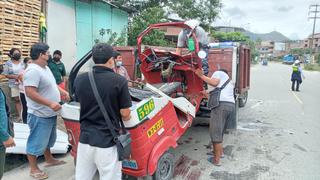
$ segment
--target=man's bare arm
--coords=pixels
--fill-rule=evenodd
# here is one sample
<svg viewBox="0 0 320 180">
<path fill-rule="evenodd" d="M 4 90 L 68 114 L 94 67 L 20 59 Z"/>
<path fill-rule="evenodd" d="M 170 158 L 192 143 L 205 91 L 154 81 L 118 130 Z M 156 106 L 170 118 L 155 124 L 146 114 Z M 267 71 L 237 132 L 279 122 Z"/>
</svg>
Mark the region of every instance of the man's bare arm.
<svg viewBox="0 0 320 180">
<path fill-rule="evenodd" d="M 49 107 L 55 111 L 57 111 L 61 109 L 60 103 L 59 105 L 57 102 L 53 102 L 41 96 L 38 92 L 36 87 L 30 86 L 26 86 L 25 89 L 26 96 L 33 100 L 34 101 L 38 103 Z"/>
<path fill-rule="evenodd" d="M 210 78 L 204 75 L 200 76 L 201 79 L 210 85 L 215 87 L 218 86 L 219 82 L 220 84 L 220 79 L 214 78 Z"/>
<path fill-rule="evenodd" d="M 195 74 L 204 81 L 210 85 L 215 87 L 219 85 L 220 81 L 220 79 L 216 78 L 210 78 L 204 75 L 202 70 L 200 69 L 198 69 L 194 71 Z"/>
<path fill-rule="evenodd" d="M 123 121 L 127 121 L 131 119 L 131 113 L 130 108 L 125 108 L 127 109 L 120 109 L 120 113 Z"/>
<path fill-rule="evenodd" d="M 180 47 L 176 48 L 176 54 L 181 55 L 182 51 L 182 48 L 178 48 Z"/>
</svg>

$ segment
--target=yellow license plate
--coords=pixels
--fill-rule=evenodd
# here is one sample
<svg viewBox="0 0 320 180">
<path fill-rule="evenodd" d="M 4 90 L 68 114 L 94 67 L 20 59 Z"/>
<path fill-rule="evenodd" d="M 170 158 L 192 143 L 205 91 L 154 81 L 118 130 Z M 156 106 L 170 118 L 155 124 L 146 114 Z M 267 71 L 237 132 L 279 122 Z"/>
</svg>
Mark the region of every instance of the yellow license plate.
<svg viewBox="0 0 320 180">
<path fill-rule="evenodd" d="M 157 122 L 152 126 L 152 127 L 148 129 L 147 134 L 149 138 L 152 136 L 163 127 L 164 121 L 163 123 L 163 118 L 162 118 Z"/>
</svg>

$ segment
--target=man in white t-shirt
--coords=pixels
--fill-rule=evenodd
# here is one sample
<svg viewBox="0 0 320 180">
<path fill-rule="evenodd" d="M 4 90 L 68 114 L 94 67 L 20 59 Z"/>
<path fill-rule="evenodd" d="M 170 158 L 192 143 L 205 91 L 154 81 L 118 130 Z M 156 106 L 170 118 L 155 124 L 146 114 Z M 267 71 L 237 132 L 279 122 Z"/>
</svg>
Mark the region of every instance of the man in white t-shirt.
<svg viewBox="0 0 320 180">
<path fill-rule="evenodd" d="M 30 55 L 34 62 L 28 66 L 25 72 L 23 82 L 26 96 L 28 112 L 27 122 L 30 130 L 26 146 L 26 152 L 30 167 L 30 176 L 36 179 L 44 179 L 48 178 L 48 174 L 40 169 L 37 163 L 37 157 L 44 155 L 47 167 L 65 164 L 65 162 L 54 158 L 50 150 L 55 144 L 57 135 L 56 133 L 57 121 L 57 112 L 61 109 L 60 100 L 60 95 L 64 95 L 65 97 L 69 97 L 68 93 L 57 85 L 53 75 L 47 64 L 49 57 L 49 46 L 43 43 L 37 43 L 31 46 Z"/>
<path fill-rule="evenodd" d="M 212 143 L 213 143 L 213 155 L 215 156 L 209 158 L 208 160 L 215 165 L 220 166 L 220 159 L 223 154 L 223 144 L 222 146 L 223 139 L 223 135 L 226 123 L 233 117 L 234 110 L 235 110 L 234 87 L 231 81 L 228 82 L 229 76 L 226 70 L 221 69 L 213 73 L 211 78 L 204 75 L 202 70 L 198 69 L 195 73 L 205 82 L 212 86 L 217 87 L 221 87 L 226 83 L 225 87 L 221 91 L 219 103 L 219 106 L 213 109 L 211 112 L 209 131 Z"/>
</svg>

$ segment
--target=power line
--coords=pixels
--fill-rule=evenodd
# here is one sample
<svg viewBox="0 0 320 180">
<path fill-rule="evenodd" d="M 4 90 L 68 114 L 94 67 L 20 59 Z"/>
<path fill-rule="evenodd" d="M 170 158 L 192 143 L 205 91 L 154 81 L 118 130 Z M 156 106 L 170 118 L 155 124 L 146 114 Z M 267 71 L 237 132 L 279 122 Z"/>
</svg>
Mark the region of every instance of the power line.
<svg viewBox="0 0 320 180">
<path fill-rule="evenodd" d="M 317 18 L 318 19 L 320 19 L 320 17 L 318 15 L 319 11 L 320 13 L 319 7 L 320 9 L 320 5 L 316 4 L 312 4 L 314 5 L 310 5 L 309 8 L 309 19 L 313 19 L 313 29 L 312 33 L 311 48 L 313 48 L 314 40 L 315 28 Z"/>
</svg>

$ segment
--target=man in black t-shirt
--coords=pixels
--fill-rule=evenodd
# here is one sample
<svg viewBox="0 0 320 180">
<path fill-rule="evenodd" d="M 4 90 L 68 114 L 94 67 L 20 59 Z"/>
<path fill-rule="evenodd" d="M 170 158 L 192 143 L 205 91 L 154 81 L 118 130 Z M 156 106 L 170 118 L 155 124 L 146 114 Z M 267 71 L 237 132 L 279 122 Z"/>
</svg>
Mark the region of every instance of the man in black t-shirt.
<svg viewBox="0 0 320 180">
<path fill-rule="evenodd" d="M 98 169 L 101 180 L 121 180 L 121 173 L 122 165 L 118 158 L 116 146 L 111 133 L 95 98 L 89 80 L 88 73 L 85 73 L 78 76 L 75 80 L 74 87 L 77 100 L 80 102 L 80 128 L 81 128 L 77 154 L 76 180 L 83 180 L 92 179 L 97 169 Z M 101 43 L 94 46 L 92 50 L 92 58 L 96 65 L 93 68 L 93 72 L 98 91 L 101 97 L 107 112 L 113 125 L 118 129 L 120 128 L 120 121 L 126 121 L 131 118 L 129 109 L 132 105 L 130 95 L 128 89 L 128 84 L 126 79 L 113 71 L 115 65 L 114 56 L 115 52 L 113 51 L 112 47 L 105 43 Z"/>
</svg>

